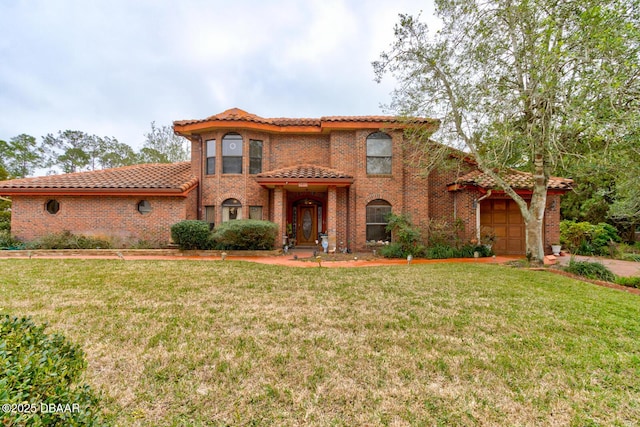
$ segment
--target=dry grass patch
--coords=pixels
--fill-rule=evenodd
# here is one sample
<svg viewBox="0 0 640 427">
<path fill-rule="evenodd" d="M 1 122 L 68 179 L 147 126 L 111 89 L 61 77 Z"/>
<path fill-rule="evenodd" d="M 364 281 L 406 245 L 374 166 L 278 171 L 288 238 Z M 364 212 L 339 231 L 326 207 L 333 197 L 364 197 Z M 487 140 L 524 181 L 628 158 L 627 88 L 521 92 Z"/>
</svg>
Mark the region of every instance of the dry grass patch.
<svg viewBox="0 0 640 427">
<path fill-rule="evenodd" d="M 89 358 L 88 382 L 104 393 L 109 414 L 121 426 L 228 425 L 631 425 L 640 415 L 640 298 L 541 272 L 521 271 L 491 265 L 443 264 L 347 269 L 302 269 L 237 262 L 73 260 L 0 260 L 2 300 L 0 312 L 33 316 L 82 345 Z"/>
</svg>

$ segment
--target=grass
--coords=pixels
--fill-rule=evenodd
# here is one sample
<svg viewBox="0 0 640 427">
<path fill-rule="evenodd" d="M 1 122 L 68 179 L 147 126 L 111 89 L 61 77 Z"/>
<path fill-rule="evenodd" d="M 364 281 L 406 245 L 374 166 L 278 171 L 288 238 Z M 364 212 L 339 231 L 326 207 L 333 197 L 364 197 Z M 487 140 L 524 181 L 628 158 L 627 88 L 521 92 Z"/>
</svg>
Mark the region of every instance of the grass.
<svg viewBox="0 0 640 427">
<path fill-rule="evenodd" d="M 33 260 L 0 260 L 0 313 L 31 316 L 83 346 L 89 362 L 86 381 L 103 393 L 107 414 L 120 426 L 286 425 L 350 426 L 355 425 L 633 425 L 640 417 L 640 297 L 550 274 L 489 265 L 441 264 L 345 269 L 302 269 L 238 262 L 183 261 Z"/>
</svg>

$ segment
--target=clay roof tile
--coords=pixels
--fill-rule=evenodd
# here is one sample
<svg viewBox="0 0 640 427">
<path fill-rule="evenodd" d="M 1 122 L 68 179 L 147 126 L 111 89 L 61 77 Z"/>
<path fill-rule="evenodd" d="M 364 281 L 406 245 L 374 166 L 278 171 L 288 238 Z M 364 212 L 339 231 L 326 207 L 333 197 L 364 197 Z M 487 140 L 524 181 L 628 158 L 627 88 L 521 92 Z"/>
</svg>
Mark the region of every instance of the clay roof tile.
<svg viewBox="0 0 640 427">
<path fill-rule="evenodd" d="M 306 164 L 304 165 L 299 165 L 261 173 L 257 175 L 257 178 L 280 178 L 303 179 L 350 179 L 354 177 L 341 171 L 320 166 Z"/>
<path fill-rule="evenodd" d="M 0 182 L 0 194 L 3 194 L 3 190 L 10 192 L 17 189 L 37 189 L 66 190 L 70 189 L 103 190 L 125 189 L 130 190 L 144 189 L 173 190 L 186 191 L 198 183 L 197 178 L 192 175 L 190 162 L 182 162 L 166 164 L 142 164 L 117 168 L 75 173 L 17 179 Z"/>
<path fill-rule="evenodd" d="M 475 170 L 459 178 L 454 183 L 464 185 L 472 185 L 484 188 L 496 188 L 498 186 L 495 180 L 487 174 L 477 170 Z M 501 176 L 512 188 L 528 190 L 533 189 L 533 175 L 525 172 L 512 170 L 508 174 Z M 550 177 L 548 183 L 547 189 L 566 190 L 570 190 L 573 180 L 566 178 L 554 177 Z"/>
</svg>

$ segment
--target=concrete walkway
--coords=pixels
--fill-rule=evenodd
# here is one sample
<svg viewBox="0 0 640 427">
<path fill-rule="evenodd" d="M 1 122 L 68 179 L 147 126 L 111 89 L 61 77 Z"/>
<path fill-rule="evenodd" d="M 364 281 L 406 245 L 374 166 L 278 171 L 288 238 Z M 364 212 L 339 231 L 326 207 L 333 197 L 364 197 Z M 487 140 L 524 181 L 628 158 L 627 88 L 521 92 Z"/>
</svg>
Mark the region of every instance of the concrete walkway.
<svg viewBox="0 0 640 427">
<path fill-rule="evenodd" d="M 573 258 L 577 261 L 582 261 L 597 262 L 602 264 L 609 268 L 613 273 L 619 276 L 628 277 L 636 276 L 640 277 L 640 262 L 624 261 L 598 257 L 592 256 L 586 256 L 574 255 Z M 563 255 L 556 258 L 560 265 L 568 265 L 572 257 L 571 255 Z"/>
</svg>

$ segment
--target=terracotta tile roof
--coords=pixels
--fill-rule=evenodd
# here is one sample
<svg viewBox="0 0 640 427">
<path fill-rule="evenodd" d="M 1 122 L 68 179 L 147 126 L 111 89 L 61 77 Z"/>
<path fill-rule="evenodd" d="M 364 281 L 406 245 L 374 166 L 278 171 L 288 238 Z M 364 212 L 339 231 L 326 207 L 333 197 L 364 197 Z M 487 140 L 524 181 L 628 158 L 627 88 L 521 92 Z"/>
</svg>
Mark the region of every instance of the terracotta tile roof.
<svg viewBox="0 0 640 427">
<path fill-rule="evenodd" d="M 256 115 L 237 108 L 232 108 L 219 114 L 208 117 L 205 119 L 184 120 L 174 121 L 174 125 L 181 126 L 210 122 L 242 121 L 260 124 L 282 126 L 304 126 L 321 127 L 323 122 L 329 122 L 333 123 L 342 122 L 350 122 L 391 123 L 397 123 L 401 124 L 412 123 L 437 123 L 437 120 L 426 118 L 419 118 L 407 119 L 394 116 L 329 116 L 318 118 L 263 118 Z"/>
<path fill-rule="evenodd" d="M 261 173 L 256 176 L 258 179 L 263 178 L 290 179 L 352 179 L 353 177 L 341 171 L 315 165 L 310 165 L 299 165 Z"/>
<path fill-rule="evenodd" d="M 472 185 L 484 188 L 494 188 L 498 187 L 494 179 L 479 170 L 475 170 L 457 179 L 454 184 L 467 185 Z M 508 175 L 502 177 L 514 189 L 524 189 L 528 190 L 533 189 L 533 176 L 529 173 L 512 170 Z M 566 190 L 570 190 L 573 180 L 568 178 L 550 177 L 548 183 L 548 189 Z"/>
<path fill-rule="evenodd" d="M 53 193 L 68 190 L 91 190 L 97 192 L 104 190 L 124 190 L 135 191 L 156 190 L 182 193 L 197 185 L 198 181 L 196 177 L 192 175 L 190 161 L 170 164 L 142 164 L 117 168 L 84 172 L 19 179 L 0 182 L 0 194 L 20 193 L 20 190 L 47 190 Z"/>
</svg>

